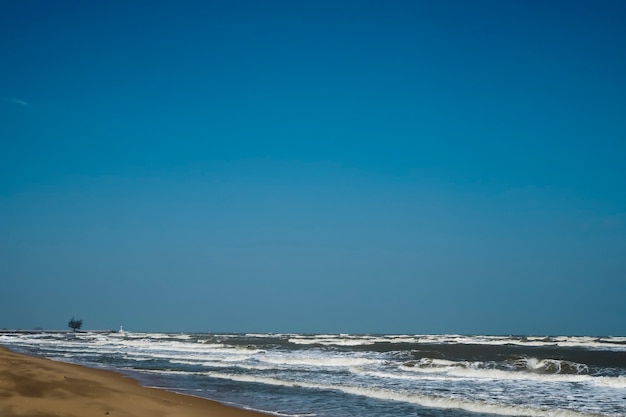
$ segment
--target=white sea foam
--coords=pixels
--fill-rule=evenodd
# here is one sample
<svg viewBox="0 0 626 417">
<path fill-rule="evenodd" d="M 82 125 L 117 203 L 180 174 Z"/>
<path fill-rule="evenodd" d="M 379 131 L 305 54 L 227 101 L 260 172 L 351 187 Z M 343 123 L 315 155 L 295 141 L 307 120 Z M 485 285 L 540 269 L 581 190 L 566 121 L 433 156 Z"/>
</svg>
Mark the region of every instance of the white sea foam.
<svg viewBox="0 0 626 417">
<path fill-rule="evenodd" d="M 562 373 L 560 372 L 568 373 L 583 374 L 588 373 L 589 369 L 587 365 L 573 362 L 554 359 L 545 359 L 529 358 L 525 360 L 525 362 L 528 369 L 536 371 L 543 371 L 551 373 Z"/>
<path fill-rule="evenodd" d="M 369 345 L 374 342 L 370 339 L 353 339 L 331 338 L 315 338 L 311 339 L 295 338 L 290 338 L 289 342 L 300 345 L 310 345 L 341 346 L 358 346 Z"/>
<path fill-rule="evenodd" d="M 140 372 L 145 373 L 151 374 L 168 375 L 182 375 L 186 376 L 191 375 L 202 375 L 202 373 L 200 372 L 193 372 L 176 370 L 164 369 L 145 369 Z M 123 369 L 127 369 L 132 370 L 132 368 L 121 368 Z"/>
<path fill-rule="evenodd" d="M 603 387 L 606 387 L 618 389 L 626 389 L 626 376 L 610 377 L 603 376 L 599 377 L 594 377 L 591 382 L 595 385 Z"/>
<path fill-rule="evenodd" d="M 249 408 L 244 408 L 253 411 L 258 412 L 269 415 L 273 415 L 281 417 L 313 417 L 318 415 L 315 413 L 303 413 L 305 414 L 299 413 L 294 414 L 292 413 L 286 413 L 282 412 L 265 410 L 261 409 Z"/>
<path fill-rule="evenodd" d="M 594 383 L 598 377 L 586 375 L 568 374 L 550 374 L 536 373 L 529 371 L 508 371 L 497 369 L 480 368 L 479 363 L 469 363 L 466 365 L 459 363 L 455 363 L 450 366 L 426 367 L 401 365 L 400 369 L 406 372 L 418 374 L 428 374 L 431 378 L 435 375 L 439 375 L 443 377 L 454 377 L 463 379 L 501 380 L 523 380 L 532 381 L 555 382 L 590 383 Z"/>
<path fill-rule="evenodd" d="M 626 351 L 626 337 L 605 337 L 601 338 L 568 336 L 552 337 L 533 337 L 491 336 L 443 335 L 388 335 L 382 336 L 360 335 L 293 335 L 289 338 L 289 342 L 300 345 L 349 346 L 362 346 L 380 343 L 400 344 L 404 343 L 425 344 L 439 344 L 446 343 L 450 344 L 501 345 L 513 345 L 535 347 L 557 346 L 564 347 L 576 347 L 590 349 L 605 349 L 619 351 Z"/>
<path fill-rule="evenodd" d="M 311 367 L 347 367 L 372 364 L 379 364 L 381 361 L 373 359 L 345 356 L 300 356 L 290 357 L 282 355 L 276 355 L 272 356 L 265 356 L 257 358 L 262 362 L 279 365 L 306 366 Z"/>
<path fill-rule="evenodd" d="M 497 404 L 484 401 L 471 401 L 462 399 L 439 396 L 420 395 L 415 393 L 394 391 L 387 389 L 381 389 L 365 387 L 334 385 L 329 385 L 265 377 L 219 373 L 211 372 L 211 377 L 243 382 L 258 383 L 296 388 L 305 388 L 319 390 L 335 390 L 350 394 L 383 400 L 413 403 L 425 407 L 445 409 L 459 409 L 471 412 L 482 413 L 488 413 L 506 416 L 549 417 L 593 417 L 606 416 L 602 414 L 592 414 L 572 410 L 511 405 L 505 404 Z"/>
<path fill-rule="evenodd" d="M 557 337 L 539 336 L 518 337 L 510 336 L 478 336 L 456 335 L 364 335 L 332 334 L 312 335 L 290 334 L 249 334 L 245 336 L 262 339 L 268 337 L 283 338 L 292 343 L 301 345 L 352 346 L 361 346 L 379 343 L 400 344 L 404 343 L 423 344 L 438 344 L 511 345 L 536 347 L 553 346 L 626 351 L 626 337 L 603 337 L 561 336 Z M 156 342 L 170 343 L 173 347 L 177 344 L 189 345 L 188 341 L 192 339 L 192 335 L 186 334 L 144 333 L 128 333 L 120 334 L 115 332 L 106 334 L 96 333 L 78 333 L 72 336 L 80 340 L 89 340 L 93 343 L 120 343 L 124 344 L 143 343 L 149 344 Z M 10 335 L 4 334 L 0 337 L 12 340 L 21 338 L 36 344 L 38 339 L 45 344 L 50 342 L 54 339 L 64 339 L 69 336 L 64 333 L 48 333 L 44 334 L 26 334 Z M 225 341 L 240 336 L 230 334 L 228 335 L 214 335 L 215 339 Z M 204 344 L 208 341 L 198 339 L 196 344 Z"/>
</svg>

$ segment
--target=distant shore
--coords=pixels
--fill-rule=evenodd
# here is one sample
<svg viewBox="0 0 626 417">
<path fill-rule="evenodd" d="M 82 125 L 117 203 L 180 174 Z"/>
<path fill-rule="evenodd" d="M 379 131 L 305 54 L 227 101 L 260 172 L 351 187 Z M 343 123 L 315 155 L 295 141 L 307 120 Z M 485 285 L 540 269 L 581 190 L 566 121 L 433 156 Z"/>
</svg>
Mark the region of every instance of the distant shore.
<svg viewBox="0 0 626 417">
<path fill-rule="evenodd" d="M 84 416 L 137 417 L 153 416 L 172 417 L 260 417 L 266 414 L 227 406 L 217 402 L 139 385 L 135 380 L 113 372 L 16 353 L 0 346 L 0 415 L 9 417 L 31 415 L 51 417 L 80 417 Z"/>
</svg>

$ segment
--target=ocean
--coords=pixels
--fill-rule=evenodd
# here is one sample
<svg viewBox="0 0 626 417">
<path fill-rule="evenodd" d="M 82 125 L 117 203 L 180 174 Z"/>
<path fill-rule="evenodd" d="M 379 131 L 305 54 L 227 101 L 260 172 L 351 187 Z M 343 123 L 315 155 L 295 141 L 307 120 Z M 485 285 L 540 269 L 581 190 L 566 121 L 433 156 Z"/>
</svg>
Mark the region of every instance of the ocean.
<svg viewBox="0 0 626 417">
<path fill-rule="evenodd" d="M 211 399 L 239 407 L 257 410 L 279 416 L 360 417 L 452 417 L 511 416 L 556 417 L 626 416 L 626 337 L 541 337 L 519 336 L 295 334 L 235 334 L 98 332 L 52 333 L 5 333 L 0 335 L 0 343 L 16 351 L 89 366 L 114 370 L 137 379 L 144 385 Z"/>
</svg>

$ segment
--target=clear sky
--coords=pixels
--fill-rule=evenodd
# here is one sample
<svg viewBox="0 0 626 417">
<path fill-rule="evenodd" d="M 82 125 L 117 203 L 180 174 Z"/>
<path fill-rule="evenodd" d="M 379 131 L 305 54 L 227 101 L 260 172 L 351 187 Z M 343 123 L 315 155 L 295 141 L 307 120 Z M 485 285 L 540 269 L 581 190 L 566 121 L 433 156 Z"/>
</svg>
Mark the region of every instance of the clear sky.
<svg viewBox="0 0 626 417">
<path fill-rule="evenodd" d="M 64 328 L 71 316 L 84 319 L 84 328 L 173 331 L 445 333 L 626 335 L 626 3 L 622 1 L 105 1 L 8 1 L 0 2 L 0 328 Z"/>
</svg>

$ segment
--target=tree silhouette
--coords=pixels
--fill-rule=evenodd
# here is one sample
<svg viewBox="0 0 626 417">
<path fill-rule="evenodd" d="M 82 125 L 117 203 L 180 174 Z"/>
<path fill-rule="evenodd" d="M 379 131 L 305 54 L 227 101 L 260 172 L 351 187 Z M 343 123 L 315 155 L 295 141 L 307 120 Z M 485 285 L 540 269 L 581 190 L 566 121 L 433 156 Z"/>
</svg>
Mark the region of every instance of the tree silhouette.
<svg viewBox="0 0 626 417">
<path fill-rule="evenodd" d="M 76 320 L 75 319 L 73 316 L 72 318 L 68 323 L 68 327 L 72 328 L 74 332 L 82 327 L 82 323 L 83 323 L 82 319 Z"/>
</svg>

